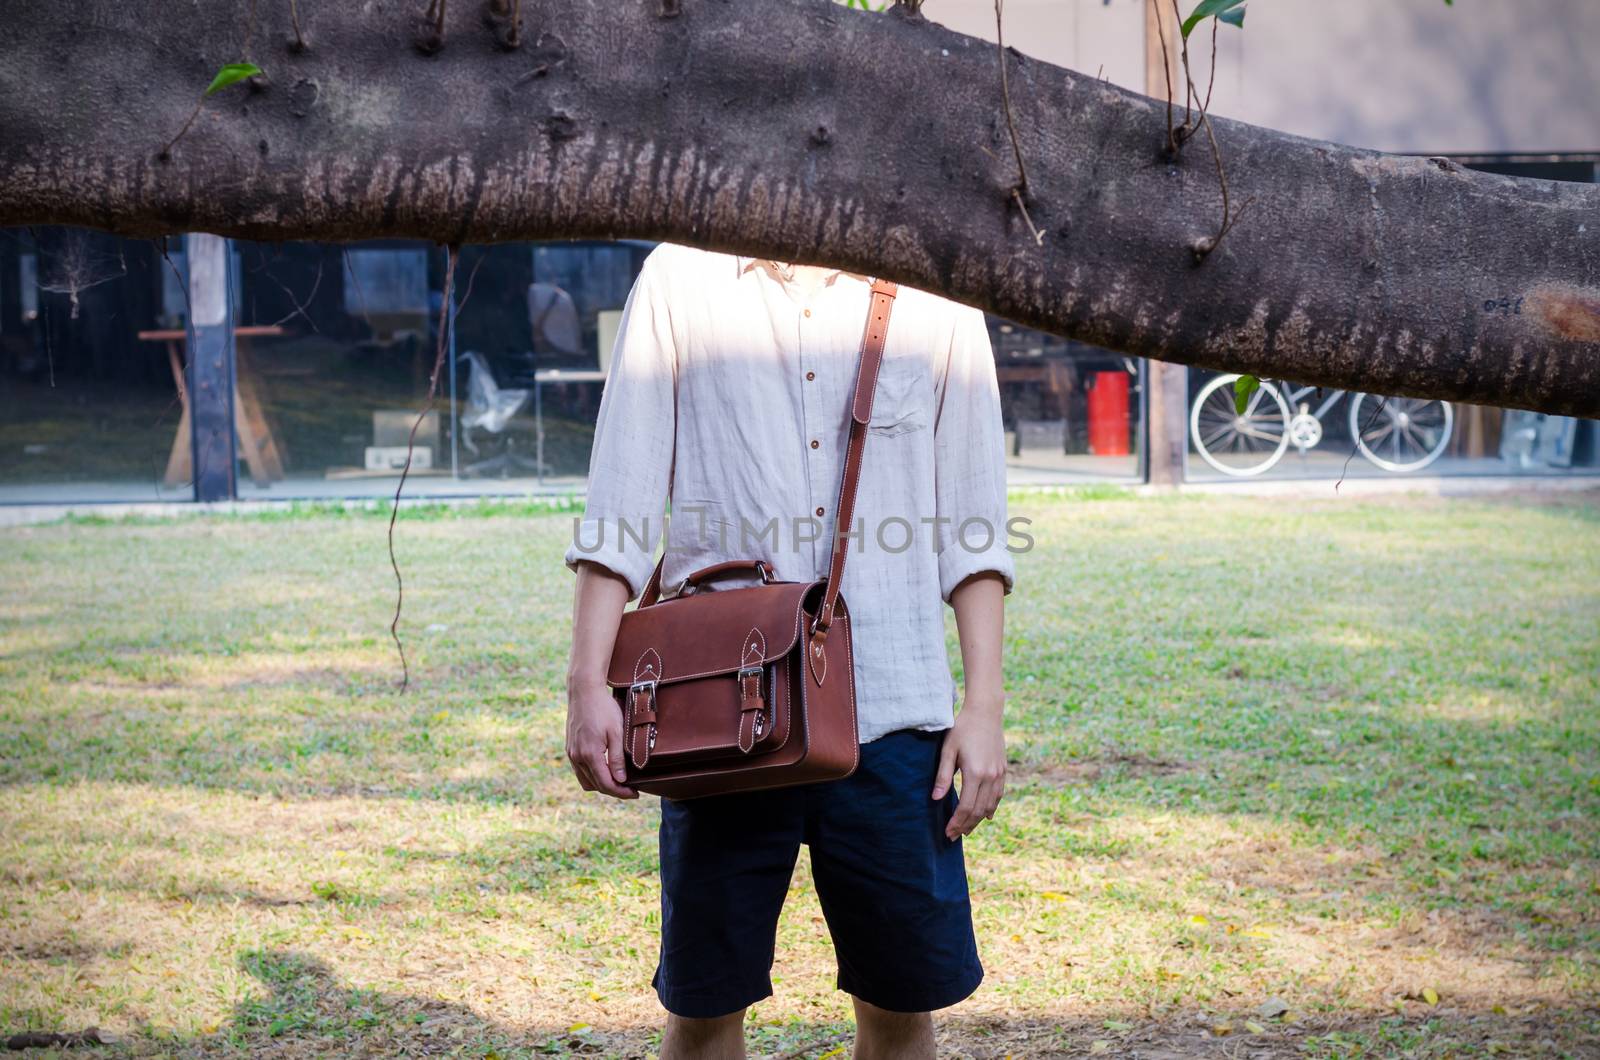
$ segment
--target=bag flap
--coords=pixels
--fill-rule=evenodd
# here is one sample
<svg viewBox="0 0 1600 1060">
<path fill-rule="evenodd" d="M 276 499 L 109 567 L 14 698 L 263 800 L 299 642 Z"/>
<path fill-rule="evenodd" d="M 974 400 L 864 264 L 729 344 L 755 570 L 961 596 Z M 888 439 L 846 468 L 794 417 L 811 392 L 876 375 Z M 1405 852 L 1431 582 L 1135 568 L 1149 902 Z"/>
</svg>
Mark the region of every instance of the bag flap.
<svg viewBox="0 0 1600 1060">
<path fill-rule="evenodd" d="M 703 590 L 624 613 L 608 669 L 607 683 L 615 689 L 653 678 L 662 684 L 737 671 L 741 666 L 760 666 L 783 656 L 797 644 L 804 619 L 803 603 L 807 595 L 823 582 L 789 582 L 721 590 Z"/>
</svg>

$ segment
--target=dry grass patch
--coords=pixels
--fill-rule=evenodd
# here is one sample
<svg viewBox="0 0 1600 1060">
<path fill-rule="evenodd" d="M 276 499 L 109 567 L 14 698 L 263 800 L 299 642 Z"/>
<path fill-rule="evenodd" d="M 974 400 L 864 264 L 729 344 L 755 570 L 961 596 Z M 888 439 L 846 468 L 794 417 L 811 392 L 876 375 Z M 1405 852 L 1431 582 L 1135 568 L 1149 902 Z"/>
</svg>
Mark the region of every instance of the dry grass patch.
<svg viewBox="0 0 1600 1060">
<path fill-rule="evenodd" d="M 1545 505 L 1391 499 L 1295 506 L 1213 499 L 1091 501 L 1029 497 L 1040 547 L 1024 559 L 1008 629 L 1010 796 L 967 846 L 987 982 L 938 1024 L 946 1053 L 970 1056 L 1447 1057 L 1600 1055 L 1600 618 L 1600 548 L 1593 500 Z M 561 760 L 566 516 L 439 517 L 400 522 L 413 690 L 395 695 L 383 520 L 357 517 L 33 528 L 0 539 L 0 634 L 0 1033 L 103 1027 L 123 1039 L 74 1056 L 652 1055 L 659 1013 L 648 987 L 658 924 L 653 800 L 619 805 L 580 793 Z M 818 1056 L 849 1042 L 849 1013 L 804 857 L 781 926 L 775 997 L 754 1007 L 749 1040 L 756 1055 Z"/>
</svg>

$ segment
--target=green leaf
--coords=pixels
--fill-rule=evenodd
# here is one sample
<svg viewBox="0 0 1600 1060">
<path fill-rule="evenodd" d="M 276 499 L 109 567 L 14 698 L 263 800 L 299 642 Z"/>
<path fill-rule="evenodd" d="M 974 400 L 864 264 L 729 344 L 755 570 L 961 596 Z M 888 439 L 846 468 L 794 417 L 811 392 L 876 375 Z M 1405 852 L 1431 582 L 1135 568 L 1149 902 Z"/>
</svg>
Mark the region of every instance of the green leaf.
<svg viewBox="0 0 1600 1060">
<path fill-rule="evenodd" d="M 1234 393 L 1236 413 L 1240 415 L 1244 415 L 1251 396 L 1260 388 L 1260 382 L 1258 378 L 1252 375 L 1241 375 L 1234 381 Z"/>
<path fill-rule="evenodd" d="M 1244 13 L 1243 6 L 1246 0 L 1201 0 L 1181 25 L 1182 36 L 1187 39 L 1194 27 L 1207 17 L 1217 16 L 1221 20 L 1242 28 Z"/>
<path fill-rule="evenodd" d="M 205 91 L 204 95 L 208 96 L 226 87 L 262 73 L 259 67 L 251 63 L 232 63 L 222 66 L 210 85 Z"/>
</svg>

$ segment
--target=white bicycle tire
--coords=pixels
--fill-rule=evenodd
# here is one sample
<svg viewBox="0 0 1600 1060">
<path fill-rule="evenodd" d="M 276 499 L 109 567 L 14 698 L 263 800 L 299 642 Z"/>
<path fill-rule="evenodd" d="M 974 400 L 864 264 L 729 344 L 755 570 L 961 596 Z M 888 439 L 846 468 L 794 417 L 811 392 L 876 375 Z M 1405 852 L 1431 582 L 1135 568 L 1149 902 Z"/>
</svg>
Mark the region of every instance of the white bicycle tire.
<svg viewBox="0 0 1600 1060">
<path fill-rule="evenodd" d="M 1233 467 L 1224 463 L 1209 451 L 1202 436 L 1200 419 L 1206 402 L 1221 388 L 1227 387 L 1227 399 L 1231 405 L 1233 398 L 1233 384 L 1240 376 L 1236 374 L 1226 374 L 1213 379 L 1202 388 L 1192 404 L 1189 418 L 1191 439 L 1195 449 L 1206 463 L 1219 472 L 1232 477 L 1251 477 L 1265 473 L 1281 460 L 1289 444 L 1288 428 L 1290 417 L 1289 407 L 1281 392 L 1270 382 L 1260 382 L 1258 400 L 1272 400 L 1279 411 L 1282 426 L 1276 448 L 1260 464 L 1244 468 Z"/>
</svg>

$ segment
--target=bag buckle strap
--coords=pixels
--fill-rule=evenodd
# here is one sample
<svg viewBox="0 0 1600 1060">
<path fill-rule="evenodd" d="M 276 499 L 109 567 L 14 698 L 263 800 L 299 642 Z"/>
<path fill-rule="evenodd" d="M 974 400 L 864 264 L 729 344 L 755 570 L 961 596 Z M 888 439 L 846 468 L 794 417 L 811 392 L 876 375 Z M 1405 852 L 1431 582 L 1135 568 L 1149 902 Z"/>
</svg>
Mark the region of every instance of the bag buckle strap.
<svg viewBox="0 0 1600 1060">
<path fill-rule="evenodd" d="M 650 751 L 656 744 L 657 734 L 656 695 L 658 682 L 654 678 L 635 682 L 629 688 L 629 700 L 633 710 L 632 731 L 630 735 L 630 747 L 635 766 L 642 768 L 648 760 Z"/>
<path fill-rule="evenodd" d="M 740 750 L 748 754 L 753 748 L 755 740 L 762 735 L 765 727 L 761 682 L 764 667 L 760 665 L 740 667 L 737 674 L 740 690 L 740 717 L 738 739 Z"/>
</svg>

